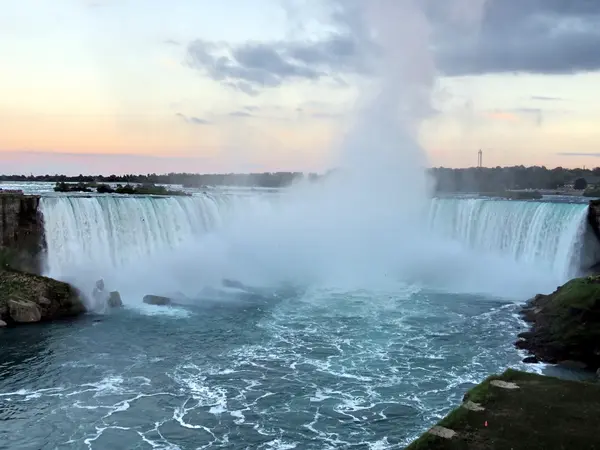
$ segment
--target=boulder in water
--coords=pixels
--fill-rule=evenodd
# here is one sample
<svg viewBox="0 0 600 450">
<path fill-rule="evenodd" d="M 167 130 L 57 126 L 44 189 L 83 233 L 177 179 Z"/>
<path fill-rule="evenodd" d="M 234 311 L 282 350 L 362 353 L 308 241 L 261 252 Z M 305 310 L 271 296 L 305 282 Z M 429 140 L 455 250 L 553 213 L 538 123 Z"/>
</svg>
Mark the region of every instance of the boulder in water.
<svg viewBox="0 0 600 450">
<path fill-rule="evenodd" d="M 112 308 L 116 308 L 124 306 L 119 292 L 117 291 L 111 291 L 109 295 L 107 302 L 108 306 Z"/>
<path fill-rule="evenodd" d="M 79 315 L 85 312 L 85 307 L 79 292 L 68 284 L 49 278 L 29 273 L 13 270 L 2 270 L 0 274 L 0 320 L 9 325 L 50 321 Z"/>
<path fill-rule="evenodd" d="M 170 305 L 172 302 L 170 298 L 161 296 L 153 295 L 147 295 L 143 297 L 143 302 L 147 304 L 153 305 L 164 306 Z"/>
</svg>

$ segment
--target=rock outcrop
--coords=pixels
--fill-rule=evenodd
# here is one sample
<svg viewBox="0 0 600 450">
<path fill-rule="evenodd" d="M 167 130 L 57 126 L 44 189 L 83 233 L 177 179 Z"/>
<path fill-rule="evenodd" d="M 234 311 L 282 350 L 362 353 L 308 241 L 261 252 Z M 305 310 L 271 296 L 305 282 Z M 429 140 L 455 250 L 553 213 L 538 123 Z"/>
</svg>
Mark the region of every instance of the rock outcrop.
<svg viewBox="0 0 600 450">
<path fill-rule="evenodd" d="M 123 303 L 119 292 L 117 291 L 111 291 L 109 295 L 107 302 L 108 306 L 111 308 L 118 308 L 123 306 Z"/>
<path fill-rule="evenodd" d="M 85 307 L 79 292 L 68 284 L 49 278 L 29 273 L 11 270 L 2 270 L 0 274 L 0 321 L 4 322 L 9 325 L 50 321 L 77 316 L 85 312 Z"/>
<path fill-rule="evenodd" d="M 170 298 L 161 296 L 153 295 L 147 295 L 143 297 L 143 302 L 147 304 L 153 305 L 164 306 L 170 305 L 172 302 Z"/>
<path fill-rule="evenodd" d="M 588 207 L 588 211 L 587 220 L 589 225 L 593 231 L 596 237 L 600 240 L 600 200 L 590 200 Z"/>
<path fill-rule="evenodd" d="M 42 256 L 45 245 L 43 227 L 43 218 L 38 209 L 40 196 L 30 196 L 11 191 L 0 191 L 0 265 L 27 272 L 40 274 L 42 270 Z"/>
<path fill-rule="evenodd" d="M 531 330 L 520 334 L 519 339 L 515 344 L 518 348 L 526 349 L 541 361 L 554 364 L 562 363 L 572 365 L 572 362 L 582 363 L 581 366 L 595 371 L 600 365 L 600 276 L 592 276 L 573 279 L 549 295 L 538 295 L 528 302 L 522 313 L 524 319 L 532 325 Z"/>
</svg>

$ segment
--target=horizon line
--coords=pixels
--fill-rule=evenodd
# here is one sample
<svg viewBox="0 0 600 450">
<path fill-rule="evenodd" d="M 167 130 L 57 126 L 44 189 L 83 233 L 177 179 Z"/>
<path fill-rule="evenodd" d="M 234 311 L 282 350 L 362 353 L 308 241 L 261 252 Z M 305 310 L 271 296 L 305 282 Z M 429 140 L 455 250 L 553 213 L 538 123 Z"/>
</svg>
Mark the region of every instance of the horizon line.
<svg viewBox="0 0 600 450">
<path fill-rule="evenodd" d="M 81 173 L 77 175 L 69 175 L 58 173 L 48 173 L 39 175 L 20 173 L 14 173 L 0 174 L 0 182 L 7 181 L 19 181 L 17 180 L 7 180 L 7 178 L 58 178 L 58 177 L 70 179 L 82 177 L 89 178 L 107 178 L 114 177 L 118 178 L 137 177 L 150 177 L 193 176 L 247 176 L 269 174 L 295 174 L 299 175 L 324 174 L 338 170 L 340 168 L 333 168 L 321 171 L 305 171 L 279 170 L 255 172 L 173 172 L 159 173 L 153 172 L 141 173 L 113 174 L 106 175 L 95 173 Z M 587 171 L 591 172 L 597 169 L 600 170 L 600 166 L 589 168 L 584 167 L 568 168 L 558 166 L 550 168 L 542 165 L 515 165 L 511 166 L 478 167 L 476 166 L 458 167 L 431 166 L 425 169 L 426 171 L 437 170 L 485 170 L 508 169 L 523 168 L 527 169 L 536 168 L 543 168 L 548 171 L 559 169 L 567 171 Z"/>
</svg>

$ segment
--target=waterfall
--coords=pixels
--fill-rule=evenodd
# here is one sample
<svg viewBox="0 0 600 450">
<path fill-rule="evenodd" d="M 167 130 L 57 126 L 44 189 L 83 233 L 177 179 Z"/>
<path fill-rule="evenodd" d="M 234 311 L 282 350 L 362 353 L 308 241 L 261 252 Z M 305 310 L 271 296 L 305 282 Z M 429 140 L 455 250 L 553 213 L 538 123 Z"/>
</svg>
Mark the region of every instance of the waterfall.
<svg viewBox="0 0 600 450">
<path fill-rule="evenodd" d="M 190 197 L 159 197 L 73 196 L 43 197 L 39 205 L 44 217 L 45 235 L 47 248 L 46 271 L 50 276 L 61 277 L 67 275 L 70 269 L 87 265 L 98 267 L 118 267 L 144 258 L 161 250 L 177 248 L 189 239 L 220 227 L 228 213 L 234 208 L 235 197 L 202 195 Z"/>
<path fill-rule="evenodd" d="M 40 205 L 43 214 L 47 247 L 46 274 L 61 279 L 86 278 L 89 283 L 109 272 L 114 274 L 127 265 L 129 271 L 138 264 L 143 278 L 143 264 L 155 257 L 153 264 L 168 265 L 172 263 L 160 259 L 182 247 L 188 254 L 187 268 L 193 270 L 195 249 L 191 244 L 231 224 L 227 232 L 214 234 L 223 240 L 233 237 L 246 253 L 261 254 L 263 258 L 281 258 L 269 263 L 274 271 L 282 264 L 310 264 L 312 252 L 299 251 L 327 243 L 327 236 L 314 236 L 304 233 L 301 213 L 293 226 L 272 227 L 273 218 L 285 212 L 263 194 L 239 195 L 221 193 L 179 197 L 62 196 L 42 197 Z M 598 260 L 598 244 L 595 238 L 587 241 L 586 221 L 587 205 L 583 204 L 475 199 L 433 199 L 430 204 L 428 220 L 432 238 L 437 237 L 469 249 L 482 257 L 498 255 L 510 265 L 510 261 L 533 268 L 559 282 L 579 274 L 582 267 L 588 267 Z M 218 262 L 210 259 L 214 253 L 225 266 L 231 262 L 244 264 L 237 253 L 216 252 L 203 255 L 202 273 L 217 267 Z M 304 255 L 307 261 L 284 261 L 286 256 L 291 259 Z M 435 258 L 435 246 L 426 252 Z M 273 242 L 268 238 L 273 232 L 278 238 Z M 284 245 L 289 251 L 270 248 Z M 444 260 L 444 264 L 454 264 L 451 257 Z M 198 276 L 191 270 L 186 276 L 193 278 Z M 343 270 L 340 264 L 332 269 Z"/>
<path fill-rule="evenodd" d="M 561 279 L 567 279 L 579 273 L 582 264 L 584 240 L 586 236 L 586 224 L 587 204 L 479 199 L 433 199 L 430 207 L 429 222 L 431 229 L 445 237 L 457 240 L 480 252 L 502 255 L 514 260 L 546 269 Z"/>
</svg>

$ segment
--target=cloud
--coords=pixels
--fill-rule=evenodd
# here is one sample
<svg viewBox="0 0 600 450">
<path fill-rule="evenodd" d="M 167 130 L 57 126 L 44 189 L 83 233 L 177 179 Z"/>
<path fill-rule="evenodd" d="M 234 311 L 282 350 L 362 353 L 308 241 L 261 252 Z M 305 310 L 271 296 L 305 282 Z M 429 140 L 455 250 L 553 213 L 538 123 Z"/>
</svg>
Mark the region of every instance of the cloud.
<svg viewBox="0 0 600 450">
<path fill-rule="evenodd" d="M 592 153 L 574 152 L 560 152 L 556 155 L 563 156 L 574 156 L 593 157 L 600 157 L 600 153 Z"/>
<path fill-rule="evenodd" d="M 455 41 L 449 40 L 447 44 L 439 46 L 438 58 L 442 71 L 449 75 L 475 75 L 480 74 L 518 72 L 549 74 L 562 74 L 600 70 L 600 2 L 581 0 L 489 0 L 487 5 L 478 39 L 459 44 Z"/>
<path fill-rule="evenodd" d="M 488 117 L 496 120 L 513 121 L 520 121 L 527 117 L 534 120 L 537 126 L 542 126 L 544 119 L 544 111 L 539 108 L 514 108 L 510 109 L 497 109 L 484 113 Z"/>
<path fill-rule="evenodd" d="M 313 81 L 329 78 L 340 72 L 356 72 L 361 68 L 356 59 L 356 51 L 352 37 L 347 35 L 335 34 L 325 40 L 306 42 L 299 41 L 259 42 L 249 42 L 236 46 L 199 40 L 193 41 L 188 47 L 187 64 L 210 78 L 250 95 L 255 95 L 263 88 L 277 87 L 286 82 L 306 80 Z"/>
<path fill-rule="evenodd" d="M 245 111 L 234 111 L 232 112 L 231 112 L 227 115 L 234 117 L 251 117 L 254 115 L 250 113 Z"/>
<path fill-rule="evenodd" d="M 181 43 L 175 40 L 171 39 L 168 39 L 163 41 L 163 43 L 167 45 L 178 46 L 182 45 L 181 44 Z"/>
<path fill-rule="evenodd" d="M 530 98 L 531 100 L 540 101 L 565 101 L 565 99 L 559 97 L 545 96 L 531 96 Z"/>
<path fill-rule="evenodd" d="M 422 0 L 432 28 L 432 45 L 437 66 L 441 73 L 450 76 L 479 75 L 495 73 L 522 73 L 561 74 L 600 70 L 600 1 L 578 0 L 488 0 L 483 8 L 479 7 L 485 0 L 456 0 L 452 2 L 441 2 L 437 0 Z M 373 63 L 380 51 L 366 28 L 360 0 L 327 0 L 322 3 L 327 13 L 317 17 L 330 32 L 316 40 L 310 28 L 294 24 L 310 38 L 275 41 L 247 42 L 239 45 L 201 40 L 192 41 L 187 48 L 187 65 L 213 80 L 252 96 L 259 95 L 262 90 L 300 81 L 317 82 L 325 80 L 344 86 L 349 75 L 370 75 Z M 465 32 L 465 24 L 478 29 L 476 34 Z M 536 100 L 550 100 L 551 97 L 535 96 Z M 479 21 L 480 27 L 471 26 Z"/>
<path fill-rule="evenodd" d="M 211 122 L 207 120 L 192 116 L 187 116 L 181 113 L 176 113 L 176 116 L 188 123 L 198 125 L 207 125 L 211 124 Z"/>
</svg>

